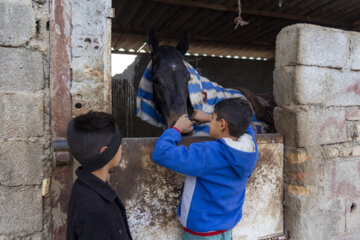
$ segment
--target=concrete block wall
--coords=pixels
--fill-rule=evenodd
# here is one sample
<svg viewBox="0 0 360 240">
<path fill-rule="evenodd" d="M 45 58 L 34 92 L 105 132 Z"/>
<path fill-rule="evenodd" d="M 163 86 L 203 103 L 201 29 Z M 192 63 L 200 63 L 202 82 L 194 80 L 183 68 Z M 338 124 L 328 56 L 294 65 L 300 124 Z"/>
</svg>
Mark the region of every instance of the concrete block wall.
<svg viewBox="0 0 360 240">
<path fill-rule="evenodd" d="M 49 0 L 0 0 L 0 108 L 0 225 L 0 239 L 4 240 L 11 239 L 50 239 L 50 207 L 48 195 L 42 196 L 43 180 L 50 178 L 51 170 L 50 148 L 49 99 L 49 33 L 48 29 L 49 15 Z"/>
<path fill-rule="evenodd" d="M 293 240 L 328 239 L 338 240 L 342 239 L 351 240 L 359 239 L 360 233 L 360 96 L 360 33 L 350 32 L 312 25 L 298 24 L 284 28 L 278 35 L 276 43 L 276 57 L 274 75 L 274 96 L 278 105 L 274 113 L 276 130 L 284 135 L 285 147 L 285 230 Z"/>
</svg>

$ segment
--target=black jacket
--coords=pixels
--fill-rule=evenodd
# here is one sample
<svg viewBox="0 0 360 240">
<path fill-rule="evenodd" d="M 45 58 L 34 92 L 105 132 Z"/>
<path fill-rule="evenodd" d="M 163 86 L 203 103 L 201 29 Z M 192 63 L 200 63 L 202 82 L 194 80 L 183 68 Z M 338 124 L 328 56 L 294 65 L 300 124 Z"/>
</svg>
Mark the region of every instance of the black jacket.
<svg viewBox="0 0 360 240">
<path fill-rule="evenodd" d="M 127 220 L 125 209 L 119 198 L 109 185 L 94 175 L 86 171 L 80 167 L 75 171 L 78 177 L 73 186 L 68 209 L 67 228 L 67 240 L 119 240 L 132 240 Z"/>
</svg>

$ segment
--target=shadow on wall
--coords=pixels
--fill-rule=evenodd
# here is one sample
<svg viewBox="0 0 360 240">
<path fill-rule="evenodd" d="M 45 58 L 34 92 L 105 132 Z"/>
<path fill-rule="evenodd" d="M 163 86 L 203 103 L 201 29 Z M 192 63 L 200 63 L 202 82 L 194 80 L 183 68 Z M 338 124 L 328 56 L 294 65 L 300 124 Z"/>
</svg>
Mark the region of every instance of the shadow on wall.
<svg viewBox="0 0 360 240">
<path fill-rule="evenodd" d="M 242 87 L 247 88 L 257 93 L 272 92 L 273 82 L 273 78 L 272 74 L 274 67 L 274 61 L 258 61 L 220 58 L 206 57 L 198 57 L 190 56 L 185 59 L 202 75 L 206 77 L 210 80 L 218 83 L 227 88 Z M 163 130 L 153 126 L 143 121 L 136 117 L 136 96 L 139 83 L 142 75 L 147 65 L 151 58 L 149 54 L 139 54 L 135 60 L 122 74 L 118 74 L 112 77 L 112 111 L 117 122 L 120 130 L 125 137 L 156 137 L 160 136 Z"/>
</svg>

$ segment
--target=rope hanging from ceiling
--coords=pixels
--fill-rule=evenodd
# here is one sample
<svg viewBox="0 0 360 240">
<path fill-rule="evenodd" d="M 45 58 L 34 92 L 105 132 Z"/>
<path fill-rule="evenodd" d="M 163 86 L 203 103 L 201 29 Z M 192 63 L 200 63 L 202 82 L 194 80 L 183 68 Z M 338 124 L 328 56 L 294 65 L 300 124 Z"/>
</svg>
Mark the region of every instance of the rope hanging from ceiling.
<svg viewBox="0 0 360 240">
<path fill-rule="evenodd" d="M 240 25 L 242 27 L 248 24 L 248 22 L 243 20 L 241 16 L 241 0 L 238 0 L 238 16 L 234 19 L 234 23 L 236 23 L 235 29 L 238 29 L 236 28 Z"/>
</svg>

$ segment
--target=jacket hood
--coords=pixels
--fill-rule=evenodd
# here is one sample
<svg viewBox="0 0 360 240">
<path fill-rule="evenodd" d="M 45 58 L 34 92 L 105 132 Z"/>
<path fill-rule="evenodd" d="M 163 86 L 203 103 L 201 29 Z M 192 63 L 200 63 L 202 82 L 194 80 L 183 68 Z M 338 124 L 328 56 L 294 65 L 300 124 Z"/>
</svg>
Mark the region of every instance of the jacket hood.
<svg viewBox="0 0 360 240">
<path fill-rule="evenodd" d="M 255 141 L 254 137 L 249 134 L 244 134 L 236 141 L 229 138 L 224 138 L 217 140 L 222 143 L 222 149 L 226 159 L 233 169 L 238 176 L 246 177 L 250 177 L 252 172 L 256 165 L 258 157 L 258 153 L 256 141 Z"/>
</svg>

